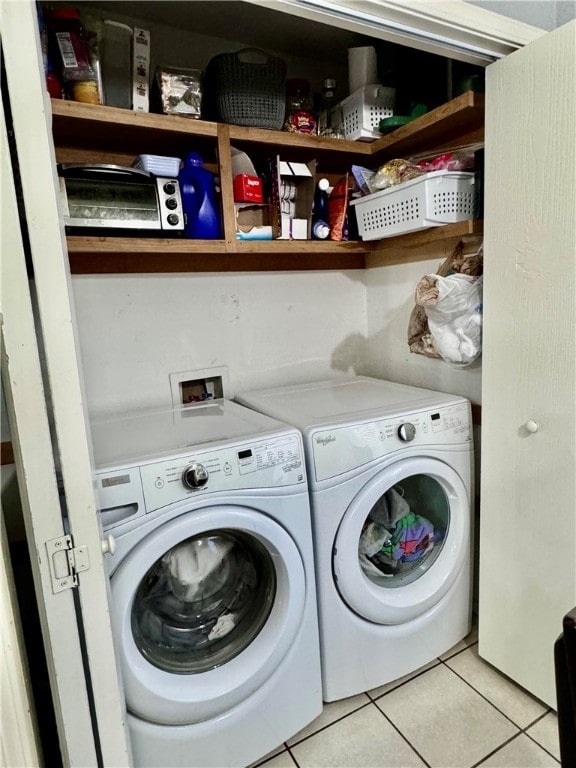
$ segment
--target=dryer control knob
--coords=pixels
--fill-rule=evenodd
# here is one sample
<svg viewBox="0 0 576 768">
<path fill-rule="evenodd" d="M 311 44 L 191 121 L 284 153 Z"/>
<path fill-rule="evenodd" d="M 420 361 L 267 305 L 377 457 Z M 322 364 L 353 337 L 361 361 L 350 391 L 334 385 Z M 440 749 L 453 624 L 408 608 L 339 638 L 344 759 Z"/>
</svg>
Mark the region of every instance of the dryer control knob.
<svg viewBox="0 0 576 768">
<path fill-rule="evenodd" d="M 409 442 L 413 440 L 416 434 L 416 427 L 411 423 L 407 422 L 400 425 L 398 429 L 398 436 L 401 441 L 405 442 Z"/>
<path fill-rule="evenodd" d="M 187 466 L 184 471 L 182 477 L 183 484 L 188 488 L 194 490 L 201 488 L 207 484 L 209 475 L 205 467 L 202 464 L 194 463 Z"/>
</svg>

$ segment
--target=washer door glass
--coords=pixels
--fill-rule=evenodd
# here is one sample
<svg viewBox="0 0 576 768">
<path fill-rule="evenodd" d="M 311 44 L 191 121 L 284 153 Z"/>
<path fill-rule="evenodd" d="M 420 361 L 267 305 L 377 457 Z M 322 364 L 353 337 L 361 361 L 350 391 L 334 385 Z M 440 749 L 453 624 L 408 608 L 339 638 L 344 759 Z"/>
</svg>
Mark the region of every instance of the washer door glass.
<svg viewBox="0 0 576 768">
<path fill-rule="evenodd" d="M 413 619 L 427 611 L 442 599 L 459 575 L 470 555 L 470 503 L 467 490 L 458 474 L 449 466 L 438 460 L 412 458 L 391 465 L 371 479 L 352 501 L 342 520 L 336 535 L 333 558 L 333 571 L 337 589 L 349 608 L 365 619 L 381 624 L 400 624 Z"/>
<path fill-rule="evenodd" d="M 146 522 L 147 533 L 131 548 L 111 576 L 112 600 L 112 623 L 120 660 L 128 710 L 139 718 L 154 723 L 178 725 L 206 721 L 232 709 L 261 687 L 284 661 L 302 627 L 308 586 L 304 562 L 295 540 L 280 524 L 258 510 L 232 505 L 192 508 L 183 503 L 171 511 L 173 517 L 165 523 Z"/>
<path fill-rule="evenodd" d="M 148 570 L 136 594 L 132 610 L 132 629 L 136 644 L 147 660 L 162 670 L 183 674 L 201 673 L 226 663 L 243 651 L 260 632 L 271 611 L 276 592 L 276 576 L 271 556 L 261 543 L 246 533 L 230 530 L 218 530 L 192 537 L 170 549 Z"/>
</svg>

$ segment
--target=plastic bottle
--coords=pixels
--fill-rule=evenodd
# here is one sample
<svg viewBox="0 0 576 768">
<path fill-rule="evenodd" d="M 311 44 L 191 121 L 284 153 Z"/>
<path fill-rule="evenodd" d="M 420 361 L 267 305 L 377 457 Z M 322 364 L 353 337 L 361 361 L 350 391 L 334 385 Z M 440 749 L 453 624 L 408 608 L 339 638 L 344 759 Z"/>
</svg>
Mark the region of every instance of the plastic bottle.
<svg viewBox="0 0 576 768">
<path fill-rule="evenodd" d="M 321 110 L 318 116 L 318 135 L 330 136 L 333 134 L 332 115 L 332 111 L 336 104 L 335 94 L 336 80 L 329 78 L 324 80 L 321 98 Z"/>
<path fill-rule="evenodd" d="M 68 95 L 74 100 L 99 104 L 99 99 L 97 79 L 90 61 L 90 55 L 79 13 L 75 8 L 58 8 L 49 10 L 49 18 L 50 36 L 55 58 L 59 65 L 60 76 Z"/>
<path fill-rule="evenodd" d="M 323 178 L 318 181 L 316 188 L 313 205 L 312 216 L 312 239 L 322 240 L 329 239 L 330 233 L 328 207 L 328 189 L 330 185 L 328 179 Z"/>
<path fill-rule="evenodd" d="M 218 239 L 222 238 L 220 217 L 216 200 L 215 181 L 214 175 L 203 167 L 203 161 L 199 154 L 192 152 L 187 155 L 184 165 L 179 174 L 179 183 L 186 220 L 184 231 L 184 236 L 188 238 L 203 239 Z"/>
</svg>

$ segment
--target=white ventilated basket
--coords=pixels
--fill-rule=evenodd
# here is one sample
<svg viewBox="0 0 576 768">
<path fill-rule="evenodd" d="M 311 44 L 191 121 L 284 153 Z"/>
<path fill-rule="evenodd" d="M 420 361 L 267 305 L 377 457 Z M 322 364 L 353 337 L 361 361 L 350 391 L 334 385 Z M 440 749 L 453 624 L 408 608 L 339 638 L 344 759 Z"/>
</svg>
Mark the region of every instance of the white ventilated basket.
<svg viewBox="0 0 576 768">
<path fill-rule="evenodd" d="M 363 241 L 375 240 L 437 226 L 473 219 L 475 209 L 475 196 L 474 173 L 468 172 L 439 171 L 433 172 L 391 188 L 351 201 L 351 205 L 355 208 L 359 233 Z"/>
<path fill-rule="evenodd" d="M 374 84 L 363 86 L 338 104 L 332 112 L 332 122 L 335 129 L 342 128 L 346 140 L 352 141 L 357 140 L 372 141 L 383 136 L 378 129 L 381 120 L 394 115 L 395 97 L 395 89 Z"/>
</svg>

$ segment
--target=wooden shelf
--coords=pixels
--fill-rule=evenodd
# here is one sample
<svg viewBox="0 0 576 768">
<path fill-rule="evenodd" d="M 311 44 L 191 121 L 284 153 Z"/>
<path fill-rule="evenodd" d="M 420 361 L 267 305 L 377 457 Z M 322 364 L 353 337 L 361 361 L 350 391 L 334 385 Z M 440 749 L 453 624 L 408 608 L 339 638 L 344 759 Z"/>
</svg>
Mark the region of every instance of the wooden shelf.
<svg viewBox="0 0 576 768">
<path fill-rule="evenodd" d="M 397 255 L 398 248 L 405 251 L 422 246 L 430 247 L 435 243 L 450 243 L 468 235 L 481 235 L 483 222 L 467 221 L 374 242 L 351 241 L 347 242 L 287 241 L 282 240 L 266 241 L 200 241 L 181 239 L 94 237 L 67 237 L 71 274 L 211 272 L 234 271 L 269 271 L 344 270 L 372 268 L 411 260 Z"/>
<path fill-rule="evenodd" d="M 429 258 L 437 258 L 437 252 L 433 247 L 441 242 L 445 248 L 453 248 L 463 238 L 483 235 L 483 222 L 476 220 L 465 221 L 406 234 L 385 239 L 378 242 L 378 248 L 366 254 L 366 268 L 370 268 L 414 261 L 420 261 L 426 257 L 426 250 L 428 250 Z"/>
<path fill-rule="evenodd" d="M 400 157 L 422 151 L 432 152 L 438 149 L 464 145 L 484 141 L 484 94 L 468 91 L 378 140 L 370 145 L 372 162 L 379 162 L 391 157 Z"/>
<path fill-rule="evenodd" d="M 197 120 L 176 116 L 141 113 L 108 107 L 52 99 L 53 129 L 57 159 L 62 162 L 108 162 L 129 165 L 137 154 L 148 153 L 182 155 L 192 147 L 214 160 L 219 153 L 224 210 L 233 209 L 229 154 L 231 144 L 255 152 L 265 153 L 276 152 L 287 158 L 317 158 L 322 173 L 340 172 L 354 162 L 375 168 L 387 159 L 412 153 L 475 142 L 483 139 L 484 98 L 482 94 L 467 92 L 388 135 L 371 143 L 354 142 Z M 373 242 L 251 241 L 224 240 L 206 241 L 175 239 L 68 236 L 70 266 L 73 274 L 295 270 L 358 269 L 415 260 L 420 249 L 432 243 L 451 242 L 463 236 L 481 234 L 481 223 L 469 221 Z M 225 232 L 234 231 L 233 216 L 225 215 Z"/>
</svg>

